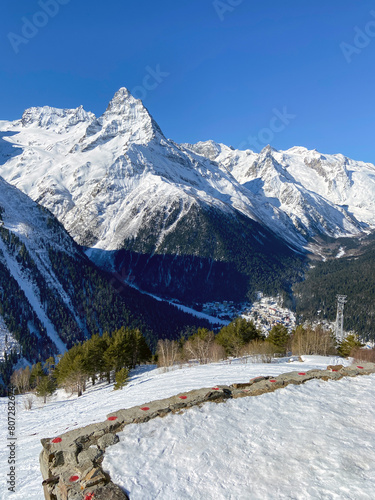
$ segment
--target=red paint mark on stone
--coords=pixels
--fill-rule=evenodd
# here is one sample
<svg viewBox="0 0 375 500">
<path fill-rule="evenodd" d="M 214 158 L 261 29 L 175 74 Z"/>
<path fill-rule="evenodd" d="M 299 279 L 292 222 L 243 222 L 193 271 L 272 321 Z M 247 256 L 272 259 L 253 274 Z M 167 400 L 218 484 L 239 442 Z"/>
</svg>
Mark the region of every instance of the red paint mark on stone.
<svg viewBox="0 0 375 500">
<path fill-rule="evenodd" d="M 75 475 L 74 475 L 70 477 L 69 480 L 71 482 L 75 482 L 79 480 L 79 476 Z"/>
<path fill-rule="evenodd" d="M 334 370 L 333 368 L 332 372 L 338 372 L 340 370 Z"/>
<path fill-rule="evenodd" d="M 357 366 L 357 368 L 362 369 L 363 369 L 363 366 Z"/>
<path fill-rule="evenodd" d="M 86 495 L 84 498 L 84 500 L 90 500 L 94 499 L 95 494 L 93 493 L 95 492 L 91 492 L 87 494 Z"/>
<path fill-rule="evenodd" d="M 212 390 L 221 390 L 217 387 L 213 387 Z"/>
<path fill-rule="evenodd" d="M 301 376 L 303 376 L 307 374 L 305 372 L 301 372 L 297 374 Z"/>
<path fill-rule="evenodd" d="M 187 396 L 180 396 L 179 398 L 184 400 L 187 399 Z"/>
<path fill-rule="evenodd" d="M 61 437 L 56 437 L 58 438 L 54 438 L 52 441 L 52 443 L 58 443 L 62 442 L 62 438 Z"/>
<path fill-rule="evenodd" d="M 144 411 L 147 411 L 151 408 L 147 407 L 141 407 L 140 409 Z"/>
<path fill-rule="evenodd" d="M 116 416 L 111 416 L 110 418 L 109 416 L 107 420 L 112 421 L 117 420 L 118 417 Z"/>
<path fill-rule="evenodd" d="M 269 381 L 273 383 L 277 382 L 275 379 L 272 379 Z"/>
</svg>

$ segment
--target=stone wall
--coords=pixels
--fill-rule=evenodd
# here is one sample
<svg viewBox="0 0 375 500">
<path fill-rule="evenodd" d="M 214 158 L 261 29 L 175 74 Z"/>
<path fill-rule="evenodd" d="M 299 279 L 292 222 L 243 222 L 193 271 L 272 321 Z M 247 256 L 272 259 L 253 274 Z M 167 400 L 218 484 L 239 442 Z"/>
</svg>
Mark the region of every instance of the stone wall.
<svg viewBox="0 0 375 500">
<path fill-rule="evenodd" d="M 42 439 L 43 450 L 40 455 L 40 465 L 43 478 L 45 500 L 125 500 L 129 497 L 119 487 L 115 485 L 101 467 L 105 450 L 109 446 L 117 443 L 119 439 L 116 433 L 122 431 L 125 426 L 132 423 L 140 423 L 194 406 L 200 405 L 208 401 L 222 402 L 230 398 L 256 396 L 285 387 L 290 384 L 300 385 L 311 379 L 338 380 L 346 376 L 368 375 L 375 372 L 375 363 L 366 363 L 360 366 L 354 365 L 347 367 L 339 366 L 328 366 L 326 370 L 312 370 L 305 372 L 290 372 L 274 377 L 258 377 L 245 383 L 201 389 L 179 394 L 170 398 L 154 401 L 144 405 L 122 410 L 109 414 L 104 422 L 93 424 L 49 438 Z"/>
</svg>

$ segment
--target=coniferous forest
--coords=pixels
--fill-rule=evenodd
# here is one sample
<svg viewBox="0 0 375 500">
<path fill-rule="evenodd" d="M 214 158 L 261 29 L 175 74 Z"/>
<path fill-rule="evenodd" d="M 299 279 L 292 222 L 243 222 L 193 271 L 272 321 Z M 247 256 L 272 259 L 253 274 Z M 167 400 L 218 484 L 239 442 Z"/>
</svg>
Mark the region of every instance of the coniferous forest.
<svg viewBox="0 0 375 500">
<path fill-rule="evenodd" d="M 301 320 L 305 319 L 314 320 L 320 319 L 335 320 L 337 304 L 336 295 L 347 295 L 347 300 L 344 311 L 344 330 L 354 330 L 364 339 L 375 339 L 375 243 L 370 243 L 363 254 L 349 257 L 345 257 L 315 263 L 307 273 L 306 280 L 295 285 L 295 292 L 297 312 Z"/>
</svg>

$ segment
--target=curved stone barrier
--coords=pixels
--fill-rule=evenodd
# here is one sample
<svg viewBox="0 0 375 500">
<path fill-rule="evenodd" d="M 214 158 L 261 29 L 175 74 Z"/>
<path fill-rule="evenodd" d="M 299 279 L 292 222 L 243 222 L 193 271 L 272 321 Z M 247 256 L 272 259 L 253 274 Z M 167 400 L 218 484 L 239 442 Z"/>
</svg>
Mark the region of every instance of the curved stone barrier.
<svg viewBox="0 0 375 500">
<path fill-rule="evenodd" d="M 310 370 L 306 372 L 290 372 L 273 377 L 267 376 L 257 377 L 245 383 L 194 390 L 161 400 L 153 401 L 144 405 L 120 410 L 109 414 L 106 421 L 89 425 L 54 437 L 41 440 L 43 449 L 40 455 L 40 464 L 43 480 L 45 500 L 128 500 L 128 496 L 117 486 L 103 470 L 101 466 L 105 449 L 119 441 L 116 433 L 122 431 L 125 426 L 132 423 L 140 423 L 194 406 L 200 405 L 208 401 L 221 402 L 229 398 L 256 396 L 285 387 L 290 384 L 300 385 L 311 379 L 338 380 L 346 376 L 350 377 L 375 373 L 375 363 L 366 363 L 345 367 L 341 365 L 328 366 L 326 370 Z"/>
</svg>

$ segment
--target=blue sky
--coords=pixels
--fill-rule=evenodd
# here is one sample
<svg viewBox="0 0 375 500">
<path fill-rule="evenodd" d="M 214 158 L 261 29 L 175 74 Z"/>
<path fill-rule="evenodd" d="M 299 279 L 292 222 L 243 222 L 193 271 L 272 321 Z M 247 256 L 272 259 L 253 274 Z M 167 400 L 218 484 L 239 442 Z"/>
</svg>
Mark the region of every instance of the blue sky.
<svg viewBox="0 0 375 500">
<path fill-rule="evenodd" d="M 278 150 L 298 145 L 328 153 L 341 152 L 355 159 L 375 162 L 375 2 L 364 0 L 285 0 L 221 0 L 138 1 L 120 0 L 2 0 L 0 9 L 0 119 L 18 119 L 26 107 L 46 105 L 72 108 L 81 105 L 100 116 L 117 89 L 124 86 L 141 98 L 167 136 L 178 142 L 194 142 L 211 139 L 237 147 L 258 149 L 269 143 Z"/>
</svg>

